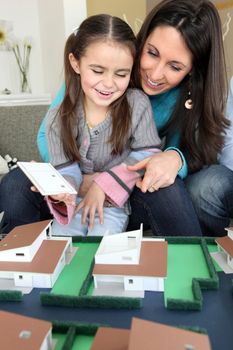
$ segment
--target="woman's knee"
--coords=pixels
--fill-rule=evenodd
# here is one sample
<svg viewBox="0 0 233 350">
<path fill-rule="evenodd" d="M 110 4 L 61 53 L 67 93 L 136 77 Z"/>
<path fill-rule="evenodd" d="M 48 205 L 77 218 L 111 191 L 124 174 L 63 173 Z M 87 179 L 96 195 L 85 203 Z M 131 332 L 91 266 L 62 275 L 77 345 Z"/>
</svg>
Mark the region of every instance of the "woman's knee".
<svg viewBox="0 0 233 350">
<path fill-rule="evenodd" d="M 232 191 L 233 179 L 233 172 L 224 166 L 220 165 L 213 165 L 189 176 L 186 180 L 186 185 L 187 189 L 190 194 L 194 204 L 202 202 L 207 202 L 209 203 L 223 200 L 228 192 Z"/>
</svg>

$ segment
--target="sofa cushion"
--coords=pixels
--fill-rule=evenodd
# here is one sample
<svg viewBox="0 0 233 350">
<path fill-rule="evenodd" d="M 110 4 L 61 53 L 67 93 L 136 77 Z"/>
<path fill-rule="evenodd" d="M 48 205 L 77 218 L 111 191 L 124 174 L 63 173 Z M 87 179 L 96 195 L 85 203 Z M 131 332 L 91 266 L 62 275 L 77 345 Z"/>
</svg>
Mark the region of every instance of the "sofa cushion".
<svg viewBox="0 0 233 350">
<path fill-rule="evenodd" d="M 32 161 L 30 160 L 40 161 L 41 159 L 37 147 L 36 142 L 37 132 L 42 120 L 46 113 L 49 107 L 48 105 L 28 105 L 24 106 L 16 106 L 6 107 L 4 106 L 0 107 L 0 123 L 1 127 L 0 140 L 0 154 L 3 156 L 9 154 L 14 157 L 21 161 Z"/>
</svg>

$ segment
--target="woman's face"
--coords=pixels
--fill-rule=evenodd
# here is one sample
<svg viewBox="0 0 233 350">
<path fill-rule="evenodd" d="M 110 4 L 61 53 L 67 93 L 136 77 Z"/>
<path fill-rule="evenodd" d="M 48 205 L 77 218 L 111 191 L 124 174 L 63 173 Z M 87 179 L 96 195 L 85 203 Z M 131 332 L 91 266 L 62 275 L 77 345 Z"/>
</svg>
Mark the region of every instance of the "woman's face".
<svg viewBox="0 0 233 350">
<path fill-rule="evenodd" d="M 192 56 L 191 52 L 187 47 L 179 31 L 170 26 L 157 26 L 154 30 L 148 37 L 143 48 L 140 63 L 140 71 L 142 88 L 147 95 L 156 95 L 165 92 L 178 85 L 183 79 L 192 69 Z"/>
</svg>

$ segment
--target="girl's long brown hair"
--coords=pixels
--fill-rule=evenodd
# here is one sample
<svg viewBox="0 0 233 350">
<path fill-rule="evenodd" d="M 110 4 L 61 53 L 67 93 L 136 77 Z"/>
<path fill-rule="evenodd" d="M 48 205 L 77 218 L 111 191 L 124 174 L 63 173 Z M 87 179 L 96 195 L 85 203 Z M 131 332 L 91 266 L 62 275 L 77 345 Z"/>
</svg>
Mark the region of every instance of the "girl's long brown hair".
<svg viewBox="0 0 233 350">
<path fill-rule="evenodd" d="M 77 142 L 78 137 L 77 124 L 78 116 L 75 114 L 78 103 L 82 102 L 83 94 L 80 81 L 80 76 L 75 73 L 69 62 L 69 54 L 72 53 L 77 60 L 81 59 L 89 45 L 97 41 L 103 41 L 110 40 L 125 46 L 130 49 L 131 54 L 135 59 L 136 49 L 136 39 L 132 30 L 127 23 L 117 17 L 102 14 L 89 17 L 83 21 L 78 30 L 71 34 L 67 40 L 65 47 L 64 54 L 65 88 L 65 95 L 63 101 L 60 106 L 57 116 L 60 120 L 61 128 L 61 138 L 64 151 L 69 160 L 76 161 L 80 161 L 79 146 Z M 110 107 L 112 122 L 112 133 L 109 141 L 112 146 L 112 154 L 122 153 L 128 136 L 129 129 L 131 125 L 131 113 L 126 94 L 123 94 L 118 100 L 114 101 Z"/>
<path fill-rule="evenodd" d="M 224 141 L 224 130 L 229 124 L 228 120 L 224 117 L 224 111 L 227 94 L 226 71 L 220 18 L 217 10 L 213 4 L 207 0 L 164 0 L 149 13 L 142 26 L 137 37 L 137 53 L 133 81 L 133 87 L 141 87 L 140 78 L 140 59 L 144 45 L 148 37 L 155 28 L 159 26 L 171 26 L 177 29 L 181 34 L 187 46 L 191 52 L 193 58 L 191 74 L 186 76 L 180 84 L 180 96 L 178 100 L 171 119 L 161 132 L 160 136 L 164 135 L 168 136 L 175 132 L 179 131 L 181 135 L 181 149 L 185 155 L 191 172 L 198 170 L 206 165 L 212 164 L 217 162 L 217 156 L 223 145 Z M 193 102 L 193 109 L 188 110 L 183 106 L 188 97 L 189 89 L 191 92 L 191 98 Z"/>
</svg>

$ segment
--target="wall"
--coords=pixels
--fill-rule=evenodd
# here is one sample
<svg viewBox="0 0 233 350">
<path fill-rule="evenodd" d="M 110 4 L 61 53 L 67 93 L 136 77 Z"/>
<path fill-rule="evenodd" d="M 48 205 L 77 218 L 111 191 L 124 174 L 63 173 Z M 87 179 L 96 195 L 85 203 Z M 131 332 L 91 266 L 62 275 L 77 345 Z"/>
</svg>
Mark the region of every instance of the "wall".
<svg viewBox="0 0 233 350">
<path fill-rule="evenodd" d="M 32 90 L 43 91 L 43 76 L 42 71 L 41 48 L 39 37 L 39 20 L 38 15 L 37 0 L 20 0 L 20 7 L 18 0 L 0 0 L 0 19 L 8 20 L 13 22 L 15 36 L 21 39 L 23 39 L 28 36 L 32 37 L 33 43 L 33 49 L 31 53 L 30 68 L 30 79 Z M 1 69 L 0 84 L 0 91 L 7 87 L 15 93 L 19 91 L 19 87 L 20 81 L 18 68 L 12 52 L 4 51 L 0 51 L 0 65 Z"/>
<path fill-rule="evenodd" d="M 101 13 L 106 13 L 117 16 L 125 20 L 131 26 L 136 34 L 140 28 L 147 11 L 146 5 L 146 1 L 138 0 L 117 0 L 119 1 L 111 0 L 87 0 L 87 14 L 88 16 Z"/>
<path fill-rule="evenodd" d="M 213 2 L 216 6 L 218 8 L 221 19 L 223 26 L 222 25 L 224 44 L 225 53 L 226 61 L 228 78 L 230 81 L 230 77 L 233 76 L 233 45 L 232 47 L 233 39 L 233 0 L 213 0 Z"/>
<path fill-rule="evenodd" d="M 57 90 L 63 80 L 63 54 L 64 44 L 66 39 L 75 26 L 76 28 L 86 16 L 86 0 L 51 0 L 47 1 L 41 0 L 0 0 L 0 19 L 8 20 L 13 22 L 15 36 L 23 39 L 28 36 L 32 37 L 32 50 L 30 60 L 30 83 L 33 94 L 50 93 L 53 97 Z M 18 68 L 12 52 L 4 51 L 0 51 L 0 65 L 1 69 L 0 82 L 0 93 L 4 88 L 8 88 L 14 93 L 19 93 L 20 84 Z"/>
</svg>

